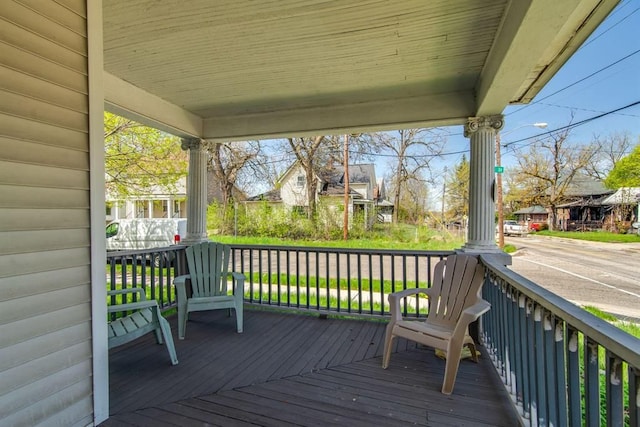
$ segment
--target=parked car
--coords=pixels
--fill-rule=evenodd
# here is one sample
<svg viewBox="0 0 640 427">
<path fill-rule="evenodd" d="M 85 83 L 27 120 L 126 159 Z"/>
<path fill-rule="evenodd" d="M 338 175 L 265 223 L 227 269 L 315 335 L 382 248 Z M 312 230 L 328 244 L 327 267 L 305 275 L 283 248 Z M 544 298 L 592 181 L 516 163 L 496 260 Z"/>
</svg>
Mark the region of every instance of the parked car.
<svg viewBox="0 0 640 427">
<path fill-rule="evenodd" d="M 528 232 L 526 225 L 519 224 L 516 220 L 505 220 L 503 223 L 503 234 L 506 236 L 513 236 L 511 235 L 523 236 L 527 234 Z M 496 233 L 498 230 L 496 228 Z"/>
</svg>

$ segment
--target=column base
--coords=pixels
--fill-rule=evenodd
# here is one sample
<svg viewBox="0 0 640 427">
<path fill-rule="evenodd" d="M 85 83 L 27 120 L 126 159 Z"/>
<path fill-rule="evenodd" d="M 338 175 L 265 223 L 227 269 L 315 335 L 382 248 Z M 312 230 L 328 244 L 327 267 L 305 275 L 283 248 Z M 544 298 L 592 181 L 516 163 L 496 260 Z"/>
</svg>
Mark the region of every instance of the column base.
<svg viewBox="0 0 640 427">
<path fill-rule="evenodd" d="M 490 255 L 496 259 L 496 261 L 506 266 L 512 265 L 512 256 L 502 250 L 495 244 L 475 244 L 468 242 L 461 248 L 456 250 L 457 253 L 462 253 L 470 255 Z"/>
<path fill-rule="evenodd" d="M 187 246 L 200 243 L 209 241 L 209 239 L 207 235 L 201 236 L 203 235 L 197 236 L 191 235 L 187 235 L 180 243 L 183 245 L 187 245 Z"/>
</svg>

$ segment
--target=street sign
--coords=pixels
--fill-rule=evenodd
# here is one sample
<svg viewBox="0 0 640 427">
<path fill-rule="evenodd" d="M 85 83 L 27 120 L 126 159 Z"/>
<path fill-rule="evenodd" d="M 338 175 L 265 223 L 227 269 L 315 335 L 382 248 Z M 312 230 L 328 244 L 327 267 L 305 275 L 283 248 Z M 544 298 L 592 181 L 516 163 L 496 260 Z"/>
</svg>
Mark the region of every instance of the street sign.
<svg viewBox="0 0 640 427">
<path fill-rule="evenodd" d="M 495 166 L 494 168 L 494 172 L 497 173 L 503 173 L 504 171 L 504 167 L 502 166 Z"/>
</svg>

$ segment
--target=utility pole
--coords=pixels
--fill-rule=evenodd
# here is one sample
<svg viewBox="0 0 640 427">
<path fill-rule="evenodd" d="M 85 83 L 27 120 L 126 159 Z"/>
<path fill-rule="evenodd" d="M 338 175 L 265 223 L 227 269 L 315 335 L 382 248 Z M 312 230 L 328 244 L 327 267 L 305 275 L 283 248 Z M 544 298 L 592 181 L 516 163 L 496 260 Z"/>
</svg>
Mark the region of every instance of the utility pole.
<svg viewBox="0 0 640 427">
<path fill-rule="evenodd" d="M 343 240 L 348 240 L 348 226 L 349 190 L 349 170 L 348 166 L 349 162 L 348 153 L 348 149 L 349 135 L 345 133 L 344 138 L 344 202 L 344 206 L 343 229 Z"/>
<path fill-rule="evenodd" d="M 441 216 L 441 221 L 443 231 L 445 228 L 445 208 L 446 186 L 446 180 L 447 168 L 445 165 L 443 175 L 443 188 L 442 195 Z"/>
<path fill-rule="evenodd" d="M 498 214 L 498 244 L 499 248 L 504 248 L 504 213 L 503 198 L 502 177 L 502 173 L 504 170 L 501 165 L 501 135 L 500 131 L 497 131 L 495 141 L 495 145 L 496 177 L 496 206 Z M 509 131 L 507 133 L 514 131 L 523 127 L 531 126 L 543 129 L 547 127 L 547 123 L 543 122 L 535 122 L 537 123 L 523 125 Z"/>
</svg>

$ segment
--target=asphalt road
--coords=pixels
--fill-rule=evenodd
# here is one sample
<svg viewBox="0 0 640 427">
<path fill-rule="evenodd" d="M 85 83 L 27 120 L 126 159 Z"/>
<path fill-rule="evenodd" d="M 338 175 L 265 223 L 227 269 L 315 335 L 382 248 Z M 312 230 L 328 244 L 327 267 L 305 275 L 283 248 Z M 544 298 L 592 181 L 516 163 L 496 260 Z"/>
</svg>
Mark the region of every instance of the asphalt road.
<svg viewBox="0 0 640 427">
<path fill-rule="evenodd" d="M 640 321 L 640 243 L 618 244 L 591 242 L 568 239 L 543 237 L 530 235 L 526 237 L 515 237 L 505 239 L 509 243 L 515 245 L 518 249 L 513 255 L 511 269 L 560 296 L 581 306 L 588 305 L 597 307 L 620 318 L 636 321 Z"/>
</svg>

